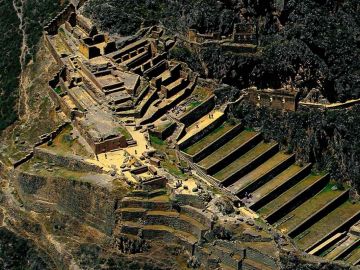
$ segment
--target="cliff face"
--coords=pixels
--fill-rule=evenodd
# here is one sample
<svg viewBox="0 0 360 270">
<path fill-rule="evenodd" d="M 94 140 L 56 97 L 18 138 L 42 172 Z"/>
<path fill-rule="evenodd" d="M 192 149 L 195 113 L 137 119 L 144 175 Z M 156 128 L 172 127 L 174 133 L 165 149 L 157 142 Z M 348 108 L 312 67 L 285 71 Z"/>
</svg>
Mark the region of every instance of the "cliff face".
<svg viewBox="0 0 360 270">
<path fill-rule="evenodd" d="M 59 176 L 41 176 L 20 172 L 16 179 L 17 190 L 21 199 L 27 208 L 35 210 L 40 213 L 44 213 L 55 210 L 66 213 L 71 216 L 75 217 L 105 233 L 110 235 L 115 222 L 115 213 L 120 195 L 112 194 L 112 190 L 111 185 L 107 186 L 100 185 L 101 182 L 111 182 L 106 175 L 94 175 L 89 179 L 73 179 L 63 178 Z"/>
<path fill-rule="evenodd" d="M 201 33 L 209 33 L 218 32 L 222 35 L 231 35 L 235 23 L 250 19 L 255 21 L 258 27 L 258 52 L 254 54 L 233 53 L 218 46 L 205 46 L 196 50 L 186 42 L 177 43 L 180 50 L 187 50 L 191 53 L 184 56 L 192 63 L 192 68 L 209 77 L 218 79 L 224 82 L 240 88 L 255 84 L 260 87 L 279 87 L 283 84 L 290 83 L 300 88 L 305 97 L 312 89 L 320 91 L 330 102 L 360 97 L 359 52 L 359 35 L 360 23 L 358 13 L 360 9 L 359 3 L 355 0 L 335 1 L 317 1 L 313 0 L 297 1 L 245 1 L 241 0 L 225 1 L 206 0 L 168 1 L 107 1 L 90 0 L 84 10 L 86 15 L 90 16 L 105 30 L 123 35 L 131 35 L 142 26 L 161 23 L 178 35 L 186 37 L 188 29 L 192 28 Z"/>
</svg>

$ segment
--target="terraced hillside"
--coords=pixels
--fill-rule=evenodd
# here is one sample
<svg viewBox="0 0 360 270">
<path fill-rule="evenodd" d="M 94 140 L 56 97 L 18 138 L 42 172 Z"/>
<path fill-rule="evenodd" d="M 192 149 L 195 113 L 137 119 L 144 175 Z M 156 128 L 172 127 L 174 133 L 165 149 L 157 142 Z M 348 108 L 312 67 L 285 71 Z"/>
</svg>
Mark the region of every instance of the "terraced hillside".
<svg viewBox="0 0 360 270">
<path fill-rule="evenodd" d="M 280 150 L 278 144 L 273 141 L 265 141 L 260 133 L 244 129 L 240 123 L 231 127 L 225 120 L 216 126 L 203 132 L 197 128 L 196 132 L 203 136 L 192 137 L 190 130 L 178 144 L 181 156 L 191 162 L 199 175 L 223 187 L 229 192 L 241 199 L 242 203 L 257 213 L 279 230 L 292 238 L 299 248 L 309 253 L 333 259 L 342 259 L 354 265 L 359 264 L 360 256 L 358 246 L 360 239 L 352 234 L 353 241 L 344 245 L 343 250 L 338 251 L 342 243 L 350 237 L 348 232 L 360 219 L 360 204 L 351 201 L 348 188 L 339 188 L 330 178 L 328 174 L 313 171 L 310 164 L 300 164 L 296 162 L 295 155 Z"/>
</svg>

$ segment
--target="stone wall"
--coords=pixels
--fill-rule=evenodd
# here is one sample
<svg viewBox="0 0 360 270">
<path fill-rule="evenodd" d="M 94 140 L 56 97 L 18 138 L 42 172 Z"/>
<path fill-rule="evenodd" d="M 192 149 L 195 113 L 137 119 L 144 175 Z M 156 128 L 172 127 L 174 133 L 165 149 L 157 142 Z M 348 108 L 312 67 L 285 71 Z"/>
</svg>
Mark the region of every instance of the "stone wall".
<svg viewBox="0 0 360 270">
<path fill-rule="evenodd" d="M 63 24 L 67 21 L 71 14 L 72 13 L 76 11 L 75 6 L 71 3 L 70 3 L 59 13 L 50 21 L 50 23 L 45 26 L 44 29 L 49 35 L 53 35 L 57 34 L 59 26 Z"/>
<path fill-rule="evenodd" d="M 329 175 L 325 175 L 318 180 L 314 183 L 301 192 L 297 194 L 294 198 L 289 198 L 288 202 L 284 204 L 278 209 L 277 209 L 271 213 L 266 217 L 266 219 L 269 223 L 273 223 L 281 218 L 301 204 L 313 196 L 323 188 L 325 187 L 329 180 Z"/>
<path fill-rule="evenodd" d="M 206 127 L 183 142 L 179 145 L 178 144 L 179 149 L 184 149 L 195 143 L 200 140 L 204 137 L 210 132 L 221 124 L 224 120 L 226 116 L 224 115 L 221 116 Z"/>
<path fill-rule="evenodd" d="M 212 95 L 203 102 L 198 106 L 194 108 L 190 111 L 181 117 L 179 120 L 187 126 L 189 126 L 194 123 L 204 115 L 205 115 L 211 111 L 214 108 L 215 104 L 215 95 Z"/>
<path fill-rule="evenodd" d="M 252 103 L 258 106 L 262 107 L 262 106 L 280 110 L 295 111 L 297 108 L 297 104 L 299 96 L 298 92 L 292 90 L 282 89 L 269 89 L 259 90 L 255 88 L 250 88 L 246 90 L 248 93 L 246 98 Z"/>
<path fill-rule="evenodd" d="M 186 155 L 192 162 L 196 163 L 198 162 L 215 151 L 223 145 L 235 137 L 243 129 L 243 125 L 242 124 L 238 124 L 231 129 L 222 136 L 204 148 L 194 155 L 192 156 L 185 153 L 182 154 Z"/>
<path fill-rule="evenodd" d="M 75 155 L 69 154 L 66 156 L 62 156 L 47 149 L 36 147 L 35 146 L 34 153 L 34 157 L 49 161 L 51 163 L 53 163 L 58 166 L 65 167 L 71 170 L 80 171 L 99 173 L 103 172 L 102 168 L 96 165 L 89 163 L 85 161 L 80 157 Z"/>
<path fill-rule="evenodd" d="M 31 210 L 44 213 L 55 210 L 64 212 L 110 235 L 115 223 L 115 212 L 120 198 L 123 194 L 116 195 L 111 192 L 111 188 L 101 184 L 100 181 L 108 182 L 107 175 L 97 175 L 97 180 L 67 179 L 57 176 L 46 177 L 23 172 L 18 172 L 15 181 L 19 195 L 25 206 Z"/>
<path fill-rule="evenodd" d="M 59 55 L 56 50 L 50 38 L 46 33 L 44 36 L 44 38 L 46 47 L 48 48 L 51 54 L 56 61 L 59 66 L 64 66 L 64 63 Z"/>
</svg>

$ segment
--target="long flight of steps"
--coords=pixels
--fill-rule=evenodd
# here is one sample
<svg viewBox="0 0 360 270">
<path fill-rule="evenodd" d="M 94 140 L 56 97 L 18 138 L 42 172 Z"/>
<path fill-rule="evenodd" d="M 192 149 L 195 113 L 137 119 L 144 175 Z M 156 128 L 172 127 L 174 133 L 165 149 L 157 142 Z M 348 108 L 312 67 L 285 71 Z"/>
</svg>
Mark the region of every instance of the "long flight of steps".
<svg viewBox="0 0 360 270">
<path fill-rule="evenodd" d="M 136 191 L 130 196 L 123 199 L 120 204 L 120 208 L 117 210 L 121 221 L 121 234 L 131 238 L 136 237 L 147 240 L 163 240 L 169 243 L 178 244 L 184 246 L 189 253 L 193 253 L 195 245 L 201 238 L 206 231 L 210 229 L 211 222 L 202 215 L 200 210 L 190 206 L 181 206 L 181 208 L 175 210 L 169 197 L 165 190 L 160 190 L 150 191 Z"/>
<path fill-rule="evenodd" d="M 178 143 L 180 154 L 192 163 L 199 172 L 204 173 L 213 180 L 233 194 L 239 197 L 248 207 L 257 212 L 280 231 L 290 236 L 302 250 L 317 255 L 321 255 L 324 249 L 340 241 L 342 233 L 347 232 L 351 226 L 360 220 L 360 204 L 351 202 L 348 189 L 338 189 L 335 183 L 329 179 L 329 175 L 312 171 L 311 164 L 297 164 L 294 155 L 280 150 L 278 144 L 273 141 L 265 141 L 260 133 L 244 129 L 241 124 L 232 125 L 225 121 L 221 121 L 214 126 L 205 125 L 197 129 L 190 130 Z M 357 257 L 353 250 L 353 256 Z M 353 249 L 357 252 L 357 247 Z M 351 259 L 353 264 L 355 259 Z"/>
</svg>

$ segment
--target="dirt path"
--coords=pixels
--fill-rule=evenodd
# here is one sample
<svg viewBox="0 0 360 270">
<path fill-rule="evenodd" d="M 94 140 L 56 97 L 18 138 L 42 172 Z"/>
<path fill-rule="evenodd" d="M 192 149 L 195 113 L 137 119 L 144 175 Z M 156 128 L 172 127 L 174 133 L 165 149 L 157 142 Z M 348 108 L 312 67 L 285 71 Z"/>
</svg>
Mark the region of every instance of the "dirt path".
<svg viewBox="0 0 360 270">
<path fill-rule="evenodd" d="M 25 30 L 25 23 L 23 18 L 24 12 L 23 7 L 25 3 L 26 0 L 20 0 L 20 4 L 18 7 L 16 4 L 16 0 L 13 0 L 13 4 L 14 10 L 15 10 L 20 22 L 19 27 L 19 29 L 22 35 L 22 42 L 20 58 L 19 59 L 21 67 L 21 72 L 19 80 L 19 96 L 20 98 L 18 110 L 20 119 L 24 119 L 24 118 L 28 119 L 30 115 L 28 112 L 29 112 L 28 100 L 28 95 L 25 90 L 24 83 L 24 74 L 26 63 L 26 56 L 28 51 L 26 31 Z M 24 112 L 20 115 L 22 103 L 24 107 Z"/>
</svg>

